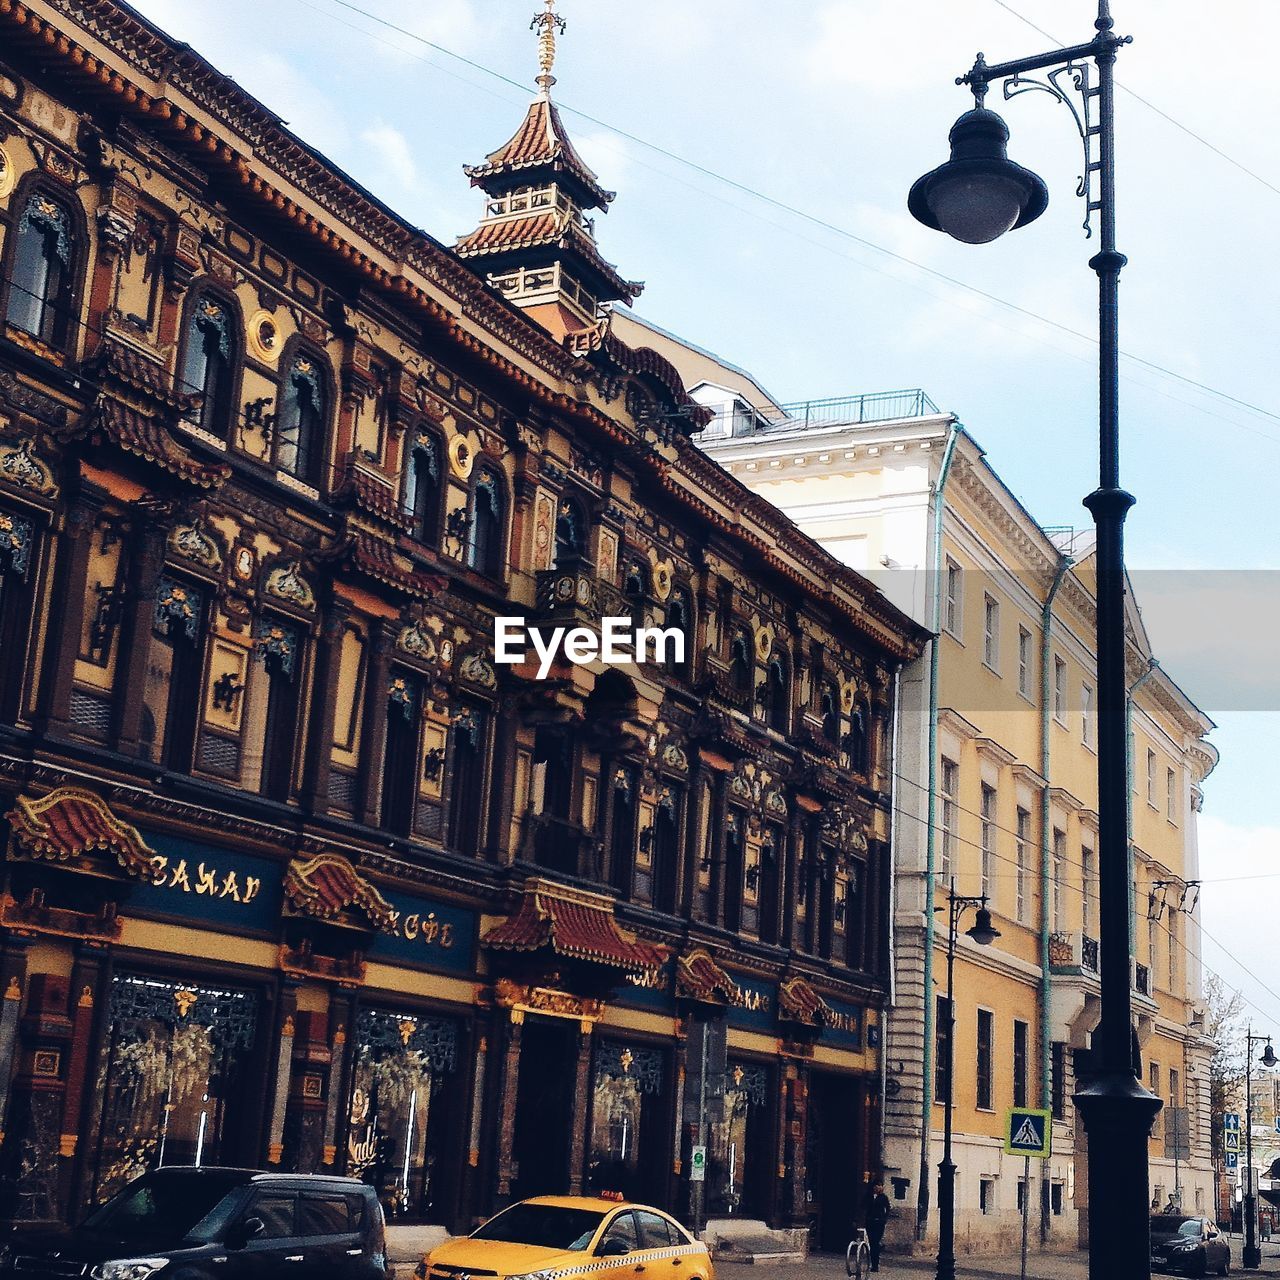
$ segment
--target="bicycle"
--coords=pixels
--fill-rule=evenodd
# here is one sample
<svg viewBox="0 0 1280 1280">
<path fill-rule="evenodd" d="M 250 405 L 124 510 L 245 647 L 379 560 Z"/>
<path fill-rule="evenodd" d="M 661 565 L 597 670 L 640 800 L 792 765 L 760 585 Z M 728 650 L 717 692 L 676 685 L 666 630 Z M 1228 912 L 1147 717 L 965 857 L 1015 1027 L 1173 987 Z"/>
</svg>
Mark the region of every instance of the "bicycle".
<svg viewBox="0 0 1280 1280">
<path fill-rule="evenodd" d="M 846 1249 L 846 1275 L 853 1280 L 865 1280 L 870 1270 L 870 1244 L 865 1228 L 859 1228 Z"/>
</svg>

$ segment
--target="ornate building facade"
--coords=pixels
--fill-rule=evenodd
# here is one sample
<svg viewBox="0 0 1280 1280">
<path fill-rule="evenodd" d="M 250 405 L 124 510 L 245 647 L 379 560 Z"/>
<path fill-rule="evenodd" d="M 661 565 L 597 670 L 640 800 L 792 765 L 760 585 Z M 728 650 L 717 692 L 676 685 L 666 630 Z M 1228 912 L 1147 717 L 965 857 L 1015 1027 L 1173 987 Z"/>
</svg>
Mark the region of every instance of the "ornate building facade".
<svg viewBox="0 0 1280 1280">
<path fill-rule="evenodd" d="M 219 1163 L 347 1172 L 375 1182 L 392 1216 L 459 1229 L 515 1196 L 607 1186 L 695 1216 L 735 1215 L 842 1237 L 879 1142 L 881 1012 L 887 987 L 893 673 L 920 651 L 922 630 L 690 443 L 702 414 L 665 358 L 618 339 L 600 302 L 635 293 L 600 257 L 582 210 L 607 198 L 569 144 L 549 96 L 555 15 L 544 14 L 541 93 L 513 142 L 469 173 L 489 199 L 481 229 L 451 250 L 410 227 L 287 131 L 267 108 L 115 0 L 0 0 L 0 840 L 6 853 L 0 911 L 0 1217 L 28 1222 L 68 1218 L 157 1163 Z M 685 658 L 631 666 L 496 664 L 494 617 L 550 626 L 624 615 L 683 633 Z M 689 1179 L 691 1146 L 707 1146 L 707 1181 Z"/>
</svg>

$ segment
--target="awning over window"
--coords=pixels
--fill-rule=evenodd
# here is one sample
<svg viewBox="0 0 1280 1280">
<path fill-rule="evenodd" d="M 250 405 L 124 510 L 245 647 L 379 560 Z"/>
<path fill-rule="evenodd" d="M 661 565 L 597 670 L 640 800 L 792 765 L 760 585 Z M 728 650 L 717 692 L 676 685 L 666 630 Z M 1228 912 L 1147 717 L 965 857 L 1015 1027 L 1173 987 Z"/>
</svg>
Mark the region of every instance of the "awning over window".
<svg viewBox="0 0 1280 1280">
<path fill-rule="evenodd" d="M 545 948 L 562 957 L 602 964 L 637 973 L 657 970 L 667 958 L 667 948 L 634 938 L 623 931 L 615 919 L 612 899 L 539 880 L 526 883 L 518 909 L 485 936 L 482 944 L 491 949 L 530 953 Z"/>
<path fill-rule="evenodd" d="M 38 799 L 19 795 L 13 809 L 6 815 L 11 827 L 14 849 L 18 856 L 103 874 L 111 869 L 101 867 L 100 853 L 109 853 L 128 876 L 145 880 L 154 874 L 153 863 L 154 853 L 134 827 L 117 818 L 100 797 L 83 788 L 61 787 Z"/>
</svg>

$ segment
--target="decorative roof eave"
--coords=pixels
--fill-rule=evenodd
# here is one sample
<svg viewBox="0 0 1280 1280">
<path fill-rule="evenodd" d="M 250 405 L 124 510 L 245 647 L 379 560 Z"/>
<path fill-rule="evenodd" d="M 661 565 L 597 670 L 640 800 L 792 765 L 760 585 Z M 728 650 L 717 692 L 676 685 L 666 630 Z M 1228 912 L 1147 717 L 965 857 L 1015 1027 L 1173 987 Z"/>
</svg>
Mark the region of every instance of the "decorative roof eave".
<svg viewBox="0 0 1280 1280">
<path fill-rule="evenodd" d="M 356 507 L 368 515 L 392 525 L 398 530 L 407 532 L 413 528 L 413 518 L 400 507 L 390 480 L 371 471 L 353 456 L 348 458 L 342 481 L 332 495 L 334 504 L 340 506 L 346 504 Z"/>
<path fill-rule="evenodd" d="M 385 929 L 393 920 L 394 910 L 371 882 L 357 872 L 347 859 L 336 854 L 324 853 L 305 860 L 296 859 L 291 862 L 283 880 L 283 891 L 289 905 L 298 914 L 330 922 L 343 922 L 343 916 L 360 915 L 371 929 Z"/>
<path fill-rule="evenodd" d="M 675 992 L 677 996 L 703 1003 L 727 1005 L 733 1003 L 739 994 L 738 986 L 727 972 L 713 958 L 705 948 L 699 947 L 677 958 L 675 964 Z"/>
<path fill-rule="evenodd" d="M 562 957 L 604 965 L 636 973 L 656 972 L 667 959 L 669 949 L 639 939 L 623 931 L 615 919 L 613 901 L 606 896 L 571 889 L 542 879 L 527 882 L 516 911 L 491 929 L 481 942 L 489 949 L 531 953 L 545 948 Z"/>
<path fill-rule="evenodd" d="M 350 569 L 412 598 L 426 601 L 433 598 L 447 587 L 448 579 L 442 575 L 427 572 L 417 567 L 410 558 L 396 551 L 394 547 L 366 529 L 352 525 L 338 542 L 323 552 L 318 558 L 347 565 Z"/>
<path fill-rule="evenodd" d="M 110 853 L 126 875 L 133 879 L 146 880 L 153 875 L 155 852 L 146 843 L 136 828 L 118 819 L 99 796 L 83 788 L 67 786 L 58 788 L 39 799 L 26 796 L 17 796 L 14 807 L 6 816 L 15 848 L 28 859 L 47 862 L 79 870 L 90 870 L 85 864 L 96 853 Z"/>
<path fill-rule="evenodd" d="M 778 990 L 779 1019 L 812 1027 L 823 1026 L 829 1021 L 833 1011 L 830 1006 L 807 980 L 798 975 L 780 983 Z"/>
</svg>

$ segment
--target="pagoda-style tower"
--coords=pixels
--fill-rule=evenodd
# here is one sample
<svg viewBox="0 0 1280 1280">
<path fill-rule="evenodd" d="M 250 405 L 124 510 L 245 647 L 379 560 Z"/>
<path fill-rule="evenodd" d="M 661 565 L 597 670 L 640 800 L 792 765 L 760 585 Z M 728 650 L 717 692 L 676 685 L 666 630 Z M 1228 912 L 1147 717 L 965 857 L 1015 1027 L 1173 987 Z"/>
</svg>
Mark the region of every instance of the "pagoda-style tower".
<svg viewBox="0 0 1280 1280">
<path fill-rule="evenodd" d="M 565 30 L 565 21 L 553 11 L 555 0 L 545 0 L 546 10 L 535 16 L 531 27 L 539 31 L 539 92 L 514 136 L 479 165 L 464 168 L 471 181 L 489 196 L 480 226 L 457 242 L 455 253 L 488 276 L 488 280 L 554 336 L 560 340 L 598 325 L 603 304 L 617 300 L 632 301 L 643 285 L 624 280 L 600 254 L 587 210 L 605 211 L 615 194 L 604 189 L 573 147 L 551 95 L 557 31 Z"/>
</svg>

